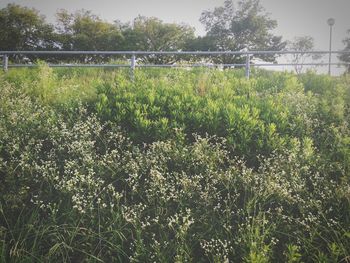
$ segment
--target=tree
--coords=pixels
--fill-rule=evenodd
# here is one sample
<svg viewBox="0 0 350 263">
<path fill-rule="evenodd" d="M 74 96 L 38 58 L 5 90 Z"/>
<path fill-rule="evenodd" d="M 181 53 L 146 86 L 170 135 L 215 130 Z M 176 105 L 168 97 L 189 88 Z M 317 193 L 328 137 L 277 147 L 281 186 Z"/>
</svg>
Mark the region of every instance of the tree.
<svg viewBox="0 0 350 263">
<path fill-rule="evenodd" d="M 209 37 L 212 42 L 202 49 L 210 49 L 214 47 L 218 50 L 226 51 L 257 50 L 280 50 L 284 48 L 286 43 L 282 41 L 282 37 L 273 35 L 270 31 L 274 29 L 277 25 L 276 21 L 271 19 L 260 4 L 259 0 L 243 0 L 238 2 L 237 8 L 236 9 L 232 0 L 226 0 L 223 6 L 215 8 L 213 11 L 203 11 L 199 20 L 204 24 L 206 31 L 206 36 Z M 242 63 L 245 58 L 238 56 L 227 56 L 225 57 L 219 57 L 217 62 L 226 63 Z M 268 55 L 258 56 L 266 61 L 275 61 L 276 56 Z"/>
<path fill-rule="evenodd" d="M 53 26 L 47 23 L 46 22 L 44 16 L 39 15 L 37 10 L 13 4 L 9 4 L 4 8 L 0 10 L 0 50 L 44 50 L 42 49 L 48 50 L 56 48 L 54 39 Z M 18 56 L 15 59 L 18 63 L 23 57 Z"/>
<path fill-rule="evenodd" d="M 302 36 L 300 37 L 295 37 L 293 41 L 288 42 L 288 46 L 291 50 L 295 51 L 308 52 L 314 50 L 314 39 L 310 36 Z M 292 54 L 292 56 L 291 63 L 295 64 L 294 68 L 297 74 L 298 74 L 302 73 L 303 67 L 302 63 L 305 63 L 306 59 L 311 58 L 313 59 L 311 60 L 317 60 L 319 59 L 323 56 L 319 54 L 301 53 L 295 53 L 297 54 Z"/>
<path fill-rule="evenodd" d="M 56 30 L 58 33 L 57 41 L 61 50 L 72 51 L 80 50 L 95 51 L 93 50 L 102 51 L 108 51 L 117 50 L 121 48 L 123 41 L 123 36 L 118 26 L 101 20 L 100 18 L 89 11 L 81 10 L 73 14 L 68 13 L 66 10 L 60 10 L 57 14 L 57 23 Z M 90 61 L 100 61 L 109 59 L 108 57 L 99 55 L 100 56 L 89 56 L 84 58 L 85 62 Z"/>
<path fill-rule="evenodd" d="M 350 53 L 343 53 L 345 54 L 341 54 L 339 57 L 340 60 L 346 63 L 350 63 Z M 346 51 L 350 52 L 350 36 L 347 37 L 343 40 L 343 42 L 345 46 L 344 51 Z M 347 72 L 350 73 L 350 64 L 348 64 L 347 67 Z M 346 32 L 350 35 L 350 30 L 349 30 Z"/>
<path fill-rule="evenodd" d="M 154 17 L 149 17 L 139 16 L 133 20 L 133 25 L 128 24 L 123 26 L 123 33 L 125 40 L 124 49 L 127 50 L 152 51 L 176 51 L 183 50 L 185 47 L 187 42 L 194 38 L 194 28 L 184 24 L 166 23 L 159 19 Z M 154 55 L 143 58 L 144 61 L 155 63 L 173 63 L 181 58 L 174 56 L 158 56 Z"/>
</svg>

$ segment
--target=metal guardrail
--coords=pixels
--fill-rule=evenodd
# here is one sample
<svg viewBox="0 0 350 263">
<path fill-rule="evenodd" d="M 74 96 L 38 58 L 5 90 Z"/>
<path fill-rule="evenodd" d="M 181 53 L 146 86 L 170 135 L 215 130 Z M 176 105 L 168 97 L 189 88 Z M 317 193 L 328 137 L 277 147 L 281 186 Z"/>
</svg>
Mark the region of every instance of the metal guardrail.
<svg viewBox="0 0 350 263">
<path fill-rule="evenodd" d="M 9 68 L 26 67 L 35 67 L 35 64 L 9 64 L 9 56 L 18 55 L 110 55 L 108 56 L 117 55 L 123 55 L 130 56 L 130 64 L 49 64 L 50 67 L 107 67 L 111 68 L 129 67 L 131 70 L 131 77 L 134 78 L 134 71 L 136 67 L 215 67 L 219 66 L 230 67 L 245 67 L 245 74 L 248 79 L 250 75 L 250 67 L 271 66 L 311 66 L 350 65 L 350 63 L 287 63 L 279 64 L 251 63 L 251 57 L 255 55 L 274 55 L 295 54 L 299 54 L 303 55 L 308 54 L 329 54 L 330 57 L 333 54 L 345 54 L 350 53 L 350 51 L 306 51 L 308 52 L 300 51 L 0 51 L 0 55 L 3 59 L 3 70 L 6 72 Z M 213 56 L 228 55 L 238 55 L 246 57 L 244 64 L 218 64 L 206 63 L 184 64 L 137 64 L 136 56 L 148 56 L 151 55 L 164 55 L 162 56 L 176 55 Z"/>
</svg>

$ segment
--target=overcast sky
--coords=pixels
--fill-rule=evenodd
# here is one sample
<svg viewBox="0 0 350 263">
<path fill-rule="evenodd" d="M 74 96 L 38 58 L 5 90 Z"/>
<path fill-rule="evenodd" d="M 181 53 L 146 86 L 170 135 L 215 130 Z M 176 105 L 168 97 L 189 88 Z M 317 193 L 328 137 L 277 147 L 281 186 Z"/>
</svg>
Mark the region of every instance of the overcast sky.
<svg viewBox="0 0 350 263">
<path fill-rule="evenodd" d="M 49 22 L 55 22 L 55 12 L 59 9 L 63 8 L 73 12 L 80 9 L 90 10 L 103 19 L 111 22 L 118 19 L 124 22 L 130 21 L 138 15 L 153 16 L 157 17 L 166 22 L 186 23 L 196 28 L 196 32 L 199 36 L 204 34 L 204 29 L 199 20 L 200 15 L 203 10 L 213 9 L 216 6 L 221 6 L 225 0 L 92 0 L 22 0 L 0 0 L 0 8 L 5 7 L 9 3 L 15 3 L 24 6 L 33 7 L 39 10 L 41 14 L 45 15 Z M 291 40 L 296 36 L 312 36 L 315 40 L 315 48 L 319 50 L 328 50 L 329 44 L 329 27 L 326 22 L 328 18 L 332 17 L 336 20 L 333 29 L 333 44 L 334 50 L 339 50 L 344 48 L 342 41 L 346 36 L 346 32 L 350 27 L 350 0 L 261 0 L 261 4 L 273 19 L 277 20 L 278 26 L 274 32 L 277 35 L 282 35 L 284 40 Z"/>
</svg>

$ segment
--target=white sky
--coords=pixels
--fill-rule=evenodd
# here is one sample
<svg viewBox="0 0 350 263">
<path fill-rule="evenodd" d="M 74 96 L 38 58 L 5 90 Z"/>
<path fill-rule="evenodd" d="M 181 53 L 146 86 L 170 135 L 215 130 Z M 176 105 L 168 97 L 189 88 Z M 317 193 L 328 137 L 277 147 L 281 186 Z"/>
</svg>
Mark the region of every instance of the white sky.
<svg viewBox="0 0 350 263">
<path fill-rule="evenodd" d="M 55 12 L 59 9 L 63 8 L 73 12 L 80 9 L 90 10 L 103 19 L 111 22 L 118 19 L 124 22 L 130 21 L 138 15 L 153 16 L 157 17 L 166 22 L 186 23 L 196 28 L 196 34 L 201 35 L 205 34 L 204 29 L 199 20 L 202 11 L 214 8 L 223 4 L 224 0 L 92 0 L 14 0 L 10 1 L 6 0 L 0 0 L 0 8 L 5 7 L 9 3 L 15 3 L 24 6 L 33 7 L 39 10 L 41 14 L 45 15 L 48 21 L 53 23 L 55 20 Z M 291 40 L 296 36 L 303 36 L 307 35 L 313 37 L 315 41 L 315 48 L 319 50 L 328 50 L 329 44 L 329 27 L 326 22 L 329 17 L 333 17 L 336 21 L 333 30 L 333 50 L 340 50 L 344 48 L 342 41 L 346 36 L 346 32 L 350 27 L 350 0 L 260 0 L 262 5 L 272 18 L 278 21 L 278 26 L 273 33 L 283 36 L 283 40 Z"/>
</svg>

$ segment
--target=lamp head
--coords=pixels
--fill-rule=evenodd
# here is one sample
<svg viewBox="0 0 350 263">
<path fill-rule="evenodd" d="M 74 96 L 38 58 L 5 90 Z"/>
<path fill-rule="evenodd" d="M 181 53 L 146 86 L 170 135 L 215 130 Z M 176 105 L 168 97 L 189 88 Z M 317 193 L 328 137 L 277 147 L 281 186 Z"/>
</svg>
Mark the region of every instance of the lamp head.
<svg viewBox="0 0 350 263">
<path fill-rule="evenodd" d="M 333 26 L 335 23 L 335 19 L 334 18 L 330 18 L 327 20 L 327 24 L 330 26 Z"/>
</svg>

